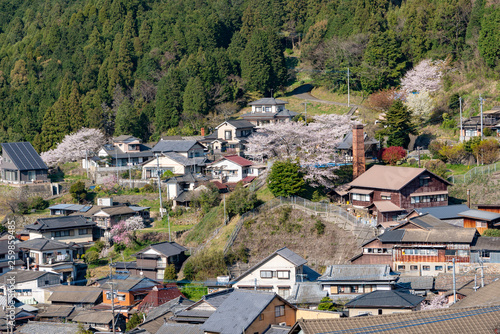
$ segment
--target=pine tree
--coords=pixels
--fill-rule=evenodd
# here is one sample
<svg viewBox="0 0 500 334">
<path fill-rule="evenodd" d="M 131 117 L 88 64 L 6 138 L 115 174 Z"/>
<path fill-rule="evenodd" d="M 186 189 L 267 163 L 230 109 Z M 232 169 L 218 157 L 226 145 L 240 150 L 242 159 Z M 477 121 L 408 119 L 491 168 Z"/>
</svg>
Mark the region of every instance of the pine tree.
<svg viewBox="0 0 500 334">
<path fill-rule="evenodd" d="M 125 135 L 129 135 L 138 136 L 137 130 L 139 125 L 139 118 L 128 98 L 125 98 L 118 108 L 115 120 L 115 129 L 114 136 Z"/>
<path fill-rule="evenodd" d="M 68 103 L 68 110 L 67 110 L 70 127 L 70 131 L 75 132 L 79 130 L 84 124 L 84 117 L 82 108 L 81 103 L 81 98 L 76 81 L 73 81 L 72 86 L 71 92 L 68 98 L 67 105 Z"/>
<path fill-rule="evenodd" d="M 155 133 L 160 134 L 170 128 L 175 127 L 179 124 L 183 101 L 182 97 L 183 89 L 183 85 L 180 72 L 176 69 L 170 69 L 166 75 L 161 79 L 158 88 L 156 101 L 155 122 Z"/>
<path fill-rule="evenodd" d="M 399 146 L 407 148 L 410 141 L 409 134 L 415 134 L 415 128 L 412 122 L 412 116 L 411 112 L 404 104 L 401 100 L 396 100 L 389 109 L 385 117 L 386 118 L 382 123 L 385 128 L 378 133 L 388 136 L 387 142 L 387 146 Z"/>
<path fill-rule="evenodd" d="M 287 197 L 299 194 L 303 189 L 305 182 L 299 164 L 288 160 L 286 161 L 276 161 L 273 165 L 268 180 L 268 186 L 273 195 Z"/>
<path fill-rule="evenodd" d="M 193 129 L 197 129 L 197 121 L 204 115 L 208 112 L 207 95 L 206 91 L 200 78 L 198 77 L 194 77 L 189 80 L 186 86 L 183 96 L 183 118 L 191 122 Z"/>
</svg>

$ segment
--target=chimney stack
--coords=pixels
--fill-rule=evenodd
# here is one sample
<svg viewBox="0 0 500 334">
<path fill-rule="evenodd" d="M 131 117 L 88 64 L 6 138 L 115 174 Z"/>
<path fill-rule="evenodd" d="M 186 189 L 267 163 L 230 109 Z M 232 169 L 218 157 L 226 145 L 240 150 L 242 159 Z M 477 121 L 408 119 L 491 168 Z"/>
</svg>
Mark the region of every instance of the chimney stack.
<svg viewBox="0 0 500 334">
<path fill-rule="evenodd" d="M 352 143 L 353 161 L 353 180 L 365 172 L 365 157 L 364 134 L 364 128 L 362 124 L 354 124 L 353 127 Z"/>
<path fill-rule="evenodd" d="M 467 196 L 467 205 L 469 208 L 469 209 L 471 208 L 470 195 L 470 189 L 468 189 L 466 190 Z"/>
<path fill-rule="evenodd" d="M 201 129 L 201 136 L 205 136 L 205 129 L 203 126 Z"/>
</svg>

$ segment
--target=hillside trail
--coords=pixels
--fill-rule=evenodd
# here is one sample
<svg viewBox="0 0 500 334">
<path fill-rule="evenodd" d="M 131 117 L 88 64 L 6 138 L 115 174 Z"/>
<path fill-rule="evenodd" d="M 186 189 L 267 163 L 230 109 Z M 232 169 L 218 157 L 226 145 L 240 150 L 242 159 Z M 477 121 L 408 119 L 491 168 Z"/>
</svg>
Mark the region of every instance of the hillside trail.
<svg viewBox="0 0 500 334">
<path fill-rule="evenodd" d="M 339 102 L 324 100 L 318 98 L 312 95 L 311 92 L 314 86 L 310 84 L 305 84 L 296 88 L 291 92 L 289 96 L 293 96 L 293 97 L 309 101 L 326 104 L 336 105 L 340 106 L 351 107 L 351 108 L 347 114 L 351 117 L 357 108 L 365 108 L 360 105 L 350 104 Z"/>
</svg>

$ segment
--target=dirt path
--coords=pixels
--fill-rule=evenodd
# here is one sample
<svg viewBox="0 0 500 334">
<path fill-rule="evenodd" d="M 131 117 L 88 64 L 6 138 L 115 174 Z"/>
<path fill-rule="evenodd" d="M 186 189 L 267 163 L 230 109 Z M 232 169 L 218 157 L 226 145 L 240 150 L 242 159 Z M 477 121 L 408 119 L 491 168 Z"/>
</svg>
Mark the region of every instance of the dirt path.
<svg viewBox="0 0 500 334">
<path fill-rule="evenodd" d="M 298 87 L 293 90 L 289 95 L 304 100 L 311 101 L 326 104 L 345 106 L 347 107 L 349 105 L 346 103 L 336 102 L 319 99 L 314 96 L 310 93 L 314 86 L 310 84 L 305 84 Z M 360 105 L 349 104 L 351 108 L 348 113 L 349 116 L 353 115 L 356 109 L 361 108 L 365 108 Z"/>
</svg>

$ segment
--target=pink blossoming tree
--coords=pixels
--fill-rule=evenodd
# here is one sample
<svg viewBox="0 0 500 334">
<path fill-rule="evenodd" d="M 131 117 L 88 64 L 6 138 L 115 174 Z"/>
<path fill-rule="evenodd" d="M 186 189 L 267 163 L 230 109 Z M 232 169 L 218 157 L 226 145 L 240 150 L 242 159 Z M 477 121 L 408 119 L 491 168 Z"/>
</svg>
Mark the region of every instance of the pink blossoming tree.
<svg viewBox="0 0 500 334">
<path fill-rule="evenodd" d="M 114 225 L 111 230 L 110 233 L 112 240 L 116 243 L 123 243 L 130 246 L 132 240 L 130 236 L 132 231 L 143 229 L 145 228 L 144 224 L 142 220 L 136 219 L 131 219 L 129 220 L 123 220 Z"/>
<path fill-rule="evenodd" d="M 352 128 L 352 122 L 348 116 L 330 114 L 328 115 L 315 116 L 313 121 L 306 126 L 304 122 L 287 122 L 265 125 L 249 137 L 245 153 L 257 159 L 264 158 L 282 160 L 290 159 L 294 161 L 298 160 L 305 174 L 304 178 L 313 186 L 323 185 L 327 187 L 332 185 L 329 179 L 335 178 L 334 171 L 336 167 L 326 167 L 327 163 L 339 162 L 339 157 L 336 152 L 336 148 L 343 138 Z"/>
<path fill-rule="evenodd" d="M 106 142 L 104 134 L 100 130 L 96 129 L 83 128 L 76 133 L 70 134 L 65 136 L 61 143 L 58 144 L 57 147 L 46 152 L 41 153 L 41 157 L 46 164 L 50 167 L 52 167 L 58 164 L 73 161 L 84 158 L 86 156 L 86 152 L 97 152 Z"/>
<path fill-rule="evenodd" d="M 416 91 L 417 92 L 421 92 L 425 91 L 434 92 L 441 88 L 441 79 L 445 62 L 441 61 L 432 61 L 428 59 L 423 60 L 411 70 L 407 72 L 401 81 L 401 85 L 402 89 L 409 93 Z"/>
</svg>

